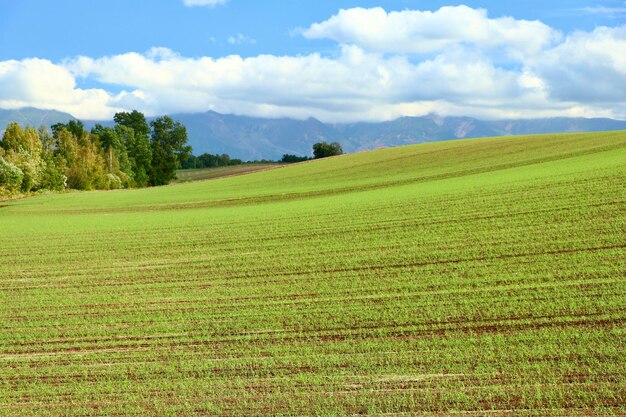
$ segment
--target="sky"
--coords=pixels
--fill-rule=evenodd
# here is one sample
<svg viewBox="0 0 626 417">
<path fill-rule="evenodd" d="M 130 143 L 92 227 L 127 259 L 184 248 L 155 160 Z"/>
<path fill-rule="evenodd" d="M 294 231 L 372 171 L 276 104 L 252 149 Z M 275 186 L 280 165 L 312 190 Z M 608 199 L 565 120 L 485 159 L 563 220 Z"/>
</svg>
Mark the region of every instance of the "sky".
<svg viewBox="0 0 626 417">
<path fill-rule="evenodd" d="M 110 119 L 115 112 L 136 109 L 150 115 L 208 111 L 265 117 L 317 118 L 326 122 L 376 121 L 429 114 L 470 116 L 486 119 L 555 117 L 609 117 L 626 120 L 626 0 L 531 0 L 519 1 L 477 0 L 458 2 L 428 0 L 289 0 L 0 0 L 0 108 L 34 107 L 64 111 L 83 119 Z"/>
</svg>

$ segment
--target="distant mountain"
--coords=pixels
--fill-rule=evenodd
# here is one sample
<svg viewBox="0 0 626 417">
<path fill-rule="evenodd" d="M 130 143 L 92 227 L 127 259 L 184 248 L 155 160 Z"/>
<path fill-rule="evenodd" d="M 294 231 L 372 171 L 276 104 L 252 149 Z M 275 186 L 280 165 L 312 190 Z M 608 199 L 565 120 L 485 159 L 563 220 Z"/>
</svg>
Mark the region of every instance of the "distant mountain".
<svg viewBox="0 0 626 417">
<path fill-rule="evenodd" d="M 23 126 L 29 125 L 37 128 L 42 125 L 49 126 L 60 122 L 64 123 L 76 118 L 67 113 L 60 112 L 53 110 L 43 110 L 29 107 L 15 110 L 10 110 L 0 109 L 0 131 L 4 131 L 7 125 L 12 122 L 16 122 Z"/>
<path fill-rule="evenodd" d="M 269 119 L 223 114 L 211 111 L 204 113 L 183 113 L 170 115 L 187 127 L 189 141 L 196 155 L 206 152 L 216 154 L 227 153 L 233 157 L 246 160 L 265 159 L 279 159 L 284 154 L 311 155 L 311 144 L 323 140 L 340 142 L 346 152 L 454 139 L 522 134 L 581 132 L 626 130 L 626 121 L 609 119 L 563 118 L 528 119 L 486 121 L 468 117 L 446 117 L 435 115 L 416 117 L 402 117 L 388 122 L 365 122 L 341 124 L 327 124 L 313 118 L 298 120 L 285 118 Z M 66 122 L 74 117 L 66 113 L 28 108 L 17 110 L 0 110 L 0 131 L 11 121 L 35 126 Z M 86 128 L 90 129 L 97 121 L 84 121 Z M 113 122 L 99 122 L 111 126 Z"/>
<path fill-rule="evenodd" d="M 626 121 L 607 119 L 559 118 L 485 121 L 467 117 L 444 117 L 433 115 L 418 117 L 402 117 L 388 122 L 365 122 L 345 124 L 325 124 L 313 118 L 301 121 L 290 119 L 265 119 L 208 112 L 199 114 L 175 114 L 171 116 L 187 126 L 189 139 L 196 155 L 204 152 L 215 153 L 226 153 L 242 159 L 276 159 L 287 153 L 310 156 L 312 143 L 322 140 L 340 142 L 346 152 L 350 152 L 411 144 L 455 139 L 524 134 L 618 130 L 626 130 Z"/>
</svg>

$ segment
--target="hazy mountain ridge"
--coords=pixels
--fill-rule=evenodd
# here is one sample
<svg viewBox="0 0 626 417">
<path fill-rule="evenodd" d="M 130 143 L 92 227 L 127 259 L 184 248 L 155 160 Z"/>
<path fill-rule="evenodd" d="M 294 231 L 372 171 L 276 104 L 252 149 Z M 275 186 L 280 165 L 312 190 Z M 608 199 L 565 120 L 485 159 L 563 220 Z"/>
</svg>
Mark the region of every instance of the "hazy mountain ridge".
<svg viewBox="0 0 626 417">
<path fill-rule="evenodd" d="M 284 154 L 310 155 L 312 143 L 323 140 L 340 142 L 346 152 L 463 138 L 546 133 L 618 130 L 626 130 L 626 121 L 607 119 L 565 118 L 527 119 L 486 121 L 467 117 L 448 117 L 433 115 L 414 117 L 402 117 L 391 121 L 327 124 L 313 118 L 298 120 L 286 118 L 269 119 L 223 114 L 210 111 L 203 113 L 183 113 L 170 115 L 187 127 L 189 140 L 196 155 L 206 152 L 216 154 L 227 153 L 233 157 L 249 160 L 260 159 L 278 159 Z M 0 129 L 4 129 L 9 122 L 16 121 L 23 125 L 29 124 L 33 126 L 48 125 L 73 119 L 71 115 L 61 112 L 26 108 L 17 110 L 0 110 Z M 111 126 L 114 122 L 83 121 L 88 129 L 97 123 Z"/>
<path fill-rule="evenodd" d="M 43 110 L 30 107 L 13 110 L 0 109 L 0 131 L 3 132 L 8 124 L 12 122 L 18 122 L 20 125 L 25 126 L 29 125 L 37 128 L 42 125 L 49 126 L 61 122 L 66 122 L 75 117 L 67 113 L 51 110 Z"/>
</svg>

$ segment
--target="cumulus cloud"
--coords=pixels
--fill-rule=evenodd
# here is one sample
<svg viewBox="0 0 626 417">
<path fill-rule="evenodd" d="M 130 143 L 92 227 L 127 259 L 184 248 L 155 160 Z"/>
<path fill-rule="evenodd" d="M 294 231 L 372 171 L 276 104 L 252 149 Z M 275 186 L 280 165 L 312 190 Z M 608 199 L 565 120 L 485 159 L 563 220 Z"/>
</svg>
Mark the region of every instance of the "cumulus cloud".
<svg viewBox="0 0 626 417">
<path fill-rule="evenodd" d="M 545 80 L 554 99 L 589 103 L 624 103 L 626 99 L 626 35 L 626 25 L 615 28 L 600 27 L 591 32 L 577 32 L 568 37 L 563 43 L 554 48 L 545 51 L 530 63 L 541 78 Z"/>
<path fill-rule="evenodd" d="M 346 44 L 353 44 L 373 51 L 403 53 L 425 53 L 439 51 L 452 45 L 469 44 L 484 48 L 508 47 L 517 52 L 527 54 L 534 53 L 548 46 L 560 37 L 559 32 L 538 21 L 517 20 L 510 17 L 490 19 L 485 9 L 475 9 L 465 6 L 441 7 L 435 12 L 428 11 L 410 10 L 388 12 L 379 7 L 367 9 L 363 8 L 344 9 L 324 22 L 313 24 L 302 32 L 305 37 L 311 39 L 329 39 Z"/>
<path fill-rule="evenodd" d="M 38 59 L 0 62 L 0 107 L 32 106 L 64 110 L 82 118 L 105 118 L 122 109 L 137 109 L 151 115 L 167 113 L 216 111 L 257 116 L 306 118 L 311 116 L 330 122 L 391 119 L 396 117 L 433 113 L 491 118 L 569 116 L 603 116 L 626 118 L 626 55 L 620 52 L 626 50 L 626 27 L 599 28 L 591 32 L 577 32 L 558 40 L 557 32 L 540 23 L 487 18 L 486 12 L 463 6 L 435 12 L 386 12 L 381 9 L 349 9 L 309 29 L 319 36 L 330 36 L 338 42 L 337 51 L 331 55 L 316 53 L 294 56 L 259 55 L 245 58 L 238 56 L 188 58 L 166 48 L 154 48 L 144 53 L 133 52 L 103 57 L 76 57 L 57 63 Z M 338 31 L 338 22 L 354 14 L 374 19 L 370 24 L 380 28 L 369 36 L 355 23 L 344 27 L 344 32 Z M 507 48 L 517 60 L 515 65 L 499 63 L 493 48 Z M 76 81 L 94 82 L 103 87 L 96 89 L 78 89 Z M 388 24 L 396 25 L 398 31 L 391 33 Z M 421 22 L 417 30 L 411 26 L 416 21 Z M 468 15 L 461 21 L 460 10 Z"/>
<path fill-rule="evenodd" d="M 103 84 L 118 85 L 143 92 L 141 108 L 151 113 L 179 111 L 200 111 L 211 109 L 219 111 L 268 116 L 317 117 L 325 120 L 334 121 L 389 118 L 403 115 L 403 109 L 432 109 L 428 102 L 448 103 L 449 108 L 465 108 L 466 113 L 475 113 L 476 109 L 493 107 L 493 113 L 504 104 L 522 106 L 525 101 L 535 103 L 537 95 L 542 93 L 543 86 L 529 81 L 531 76 L 499 68 L 479 53 L 460 50 L 449 51 L 430 59 L 415 63 L 403 56 L 389 57 L 366 51 L 357 46 L 344 45 L 338 56 L 331 58 L 315 54 L 300 56 L 280 56 L 267 55 L 245 58 L 236 55 L 215 59 L 207 57 L 197 58 L 184 58 L 172 52 L 161 51 L 156 57 L 153 51 L 144 54 L 130 53 L 97 59 L 81 57 L 65 62 L 65 67 L 75 76 L 92 78 Z M 136 92 L 132 99 L 139 97 Z"/>
<path fill-rule="evenodd" d="M 223 4 L 227 2 L 229 0 L 183 0 L 184 5 L 188 7 L 205 6 L 214 7 L 214 6 Z"/>
<path fill-rule="evenodd" d="M 115 111 L 122 108 L 115 106 L 115 101 L 123 98 L 127 93 L 123 92 L 115 96 L 101 89 L 83 89 L 77 88 L 74 76 L 65 68 L 43 59 L 26 59 L 21 61 L 12 60 L 0 62 L 0 108 L 18 108 L 30 106 L 46 109 L 57 109 L 67 111 L 78 117 L 87 118 L 103 118 L 111 116 Z"/>
</svg>

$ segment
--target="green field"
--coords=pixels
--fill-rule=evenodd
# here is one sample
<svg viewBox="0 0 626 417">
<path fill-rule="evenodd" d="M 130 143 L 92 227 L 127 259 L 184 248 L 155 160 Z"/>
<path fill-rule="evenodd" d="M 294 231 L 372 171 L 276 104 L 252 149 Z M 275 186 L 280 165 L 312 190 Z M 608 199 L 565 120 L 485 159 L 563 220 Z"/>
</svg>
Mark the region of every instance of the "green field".
<svg viewBox="0 0 626 417">
<path fill-rule="evenodd" d="M 230 176 L 240 175 L 287 166 L 283 163 L 245 163 L 245 164 L 212 168 L 190 169 L 178 170 L 176 173 L 175 183 L 179 183 L 212 179 Z"/>
<path fill-rule="evenodd" d="M 0 204 L 0 415 L 335 415 L 358 414 L 465 415 L 626 415 L 626 132 L 452 141 L 364 152 L 235 177 L 140 190 L 74 193 L 42 196 Z"/>
</svg>

